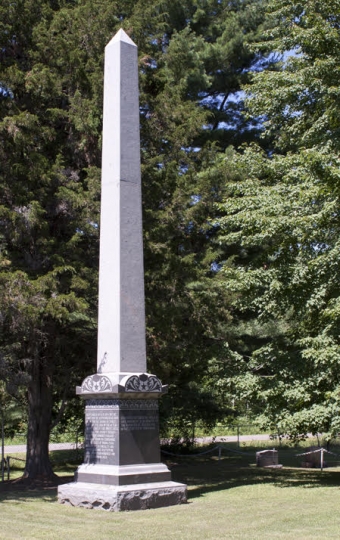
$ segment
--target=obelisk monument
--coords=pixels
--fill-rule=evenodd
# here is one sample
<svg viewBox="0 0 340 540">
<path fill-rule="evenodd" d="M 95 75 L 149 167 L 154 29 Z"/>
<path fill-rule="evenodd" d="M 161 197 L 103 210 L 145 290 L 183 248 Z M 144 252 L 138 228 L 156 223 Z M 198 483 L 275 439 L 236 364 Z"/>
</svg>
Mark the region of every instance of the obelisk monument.
<svg viewBox="0 0 340 540">
<path fill-rule="evenodd" d="M 137 48 L 124 31 L 120 30 L 108 45 L 105 52 L 104 101 L 101 200 L 100 249 L 99 305 L 98 345 L 98 371 L 102 373 L 141 372 L 146 371 L 144 291 L 141 188 L 138 83 Z"/>
<path fill-rule="evenodd" d="M 158 400 L 167 389 L 156 376 L 146 372 L 144 288 L 139 118 L 138 61 L 136 45 L 123 30 L 119 31 L 105 48 L 103 136 L 100 231 L 99 303 L 97 373 L 87 377 L 76 392 L 85 402 L 85 436 L 84 463 L 76 470 L 74 482 L 58 487 L 58 501 L 72 505 L 113 511 L 152 508 L 187 502 L 186 485 L 172 482 L 170 472 L 160 459 Z"/>
</svg>

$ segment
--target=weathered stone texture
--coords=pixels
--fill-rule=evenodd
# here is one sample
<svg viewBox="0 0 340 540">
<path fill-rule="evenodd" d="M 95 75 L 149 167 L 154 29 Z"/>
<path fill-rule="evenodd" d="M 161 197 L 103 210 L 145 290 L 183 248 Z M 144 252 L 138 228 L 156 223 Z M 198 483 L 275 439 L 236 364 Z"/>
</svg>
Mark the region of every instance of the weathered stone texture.
<svg viewBox="0 0 340 540">
<path fill-rule="evenodd" d="M 92 484 L 77 482 L 59 486 L 58 492 L 58 501 L 63 504 L 68 504 L 77 507 L 110 511 L 119 511 L 142 510 L 169 506 L 174 505 L 183 504 L 187 502 L 187 493 L 186 486 L 173 482 L 164 482 L 117 487 L 111 486 L 104 486 L 100 484 Z"/>
</svg>

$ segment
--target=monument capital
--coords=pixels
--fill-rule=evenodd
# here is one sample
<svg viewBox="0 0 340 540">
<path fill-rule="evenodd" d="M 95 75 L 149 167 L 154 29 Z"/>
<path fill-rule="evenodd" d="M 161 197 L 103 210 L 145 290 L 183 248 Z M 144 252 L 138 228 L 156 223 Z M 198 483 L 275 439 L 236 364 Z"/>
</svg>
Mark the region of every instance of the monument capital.
<svg viewBox="0 0 340 540">
<path fill-rule="evenodd" d="M 168 391 L 168 386 L 163 384 L 155 375 L 146 373 L 97 373 L 86 377 L 81 385 L 76 388 L 77 395 L 86 399 L 95 397 L 99 399 L 116 397 L 127 398 L 134 398 L 138 397 L 142 399 L 159 398 Z"/>
</svg>

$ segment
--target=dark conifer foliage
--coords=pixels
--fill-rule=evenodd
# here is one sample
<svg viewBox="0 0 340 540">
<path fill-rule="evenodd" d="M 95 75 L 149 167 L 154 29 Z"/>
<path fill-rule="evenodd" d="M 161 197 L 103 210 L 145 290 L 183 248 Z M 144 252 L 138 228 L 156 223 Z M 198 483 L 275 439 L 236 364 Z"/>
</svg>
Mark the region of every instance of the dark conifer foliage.
<svg viewBox="0 0 340 540">
<path fill-rule="evenodd" d="M 52 418 L 56 415 L 63 399 L 72 399 L 75 385 L 87 374 L 95 369 L 101 136 L 102 118 L 103 58 L 105 45 L 122 25 L 139 47 L 146 300 L 149 368 L 172 386 L 170 402 L 164 404 L 164 416 L 179 419 L 182 428 L 200 419 L 210 423 L 223 413 L 222 405 L 217 406 L 214 389 L 205 387 L 210 359 L 222 356 L 229 313 L 229 296 L 213 269 L 219 250 L 210 242 L 216 231 L 211 224 L 216 202 L 220 201 L 225 189 L 223 177 L 206 175 L 220 149 L 257 135 L 240 115 L 242 103 L 233 100 L 259 59 L 249 48 L 262 22 L 262 2 L 221 2 L 217 0 L 139 0 L 78 0 L 4 0 L 0 7 L 0 132 L 0 192 L 1 256 L 0 260 L 1 370 L 7 382 L 25 383 L 27 392 L 23 397 L 29 410 L 26 476 L 31 479 L 52 477 L 47 448 Z"/>
</svg>

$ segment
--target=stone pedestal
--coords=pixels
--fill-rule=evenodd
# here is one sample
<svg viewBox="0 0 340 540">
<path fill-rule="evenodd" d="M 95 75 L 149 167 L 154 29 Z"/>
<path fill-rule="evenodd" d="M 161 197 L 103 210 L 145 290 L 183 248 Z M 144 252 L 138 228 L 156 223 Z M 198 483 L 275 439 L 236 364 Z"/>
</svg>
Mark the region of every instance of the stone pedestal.
<svg viewBox="0 0 340 540">
<path fill-rule="evenodd" d="M 86 400 L 85 417 L 85 451 L 84 462 L 88 464 L 121 465 L 156 463 L 160 461 L 159 446 L 158 400 L 152 399 L 92 399 Z"/>
<path fill-rule="evenodd" d="M 109 511 L 121 511 L 142 510 L 187 503 L 186 490 L 183 485 L 178 483 L 169 481 L 170 482 L 160 482 L 130 485 L 126 486 L 104 486 L 101 484 L 92 484 L 80 482 L 71 483 L 59 487 L 58 494 L 59 502 L 89 509 L 99 509 Z"/>
<path fill-rule="evenodd" d="M 158 399 L 166 389 L 154 375 L 146 374 L 106 374 L 97 374 L 86 378 L 81 387 L 77 387 L 77 392 L 85 401 L 85 430 L 84 463 L 79 466 L 75 474 L 75 482 L 58 487 L 58 502 L 77 506 L 115 511 L 154 508 L 185 503 L 187 499 L 186 485 L 171 481 L 171 474 L 166 465 L 160 462 Z"/>
</svg>

